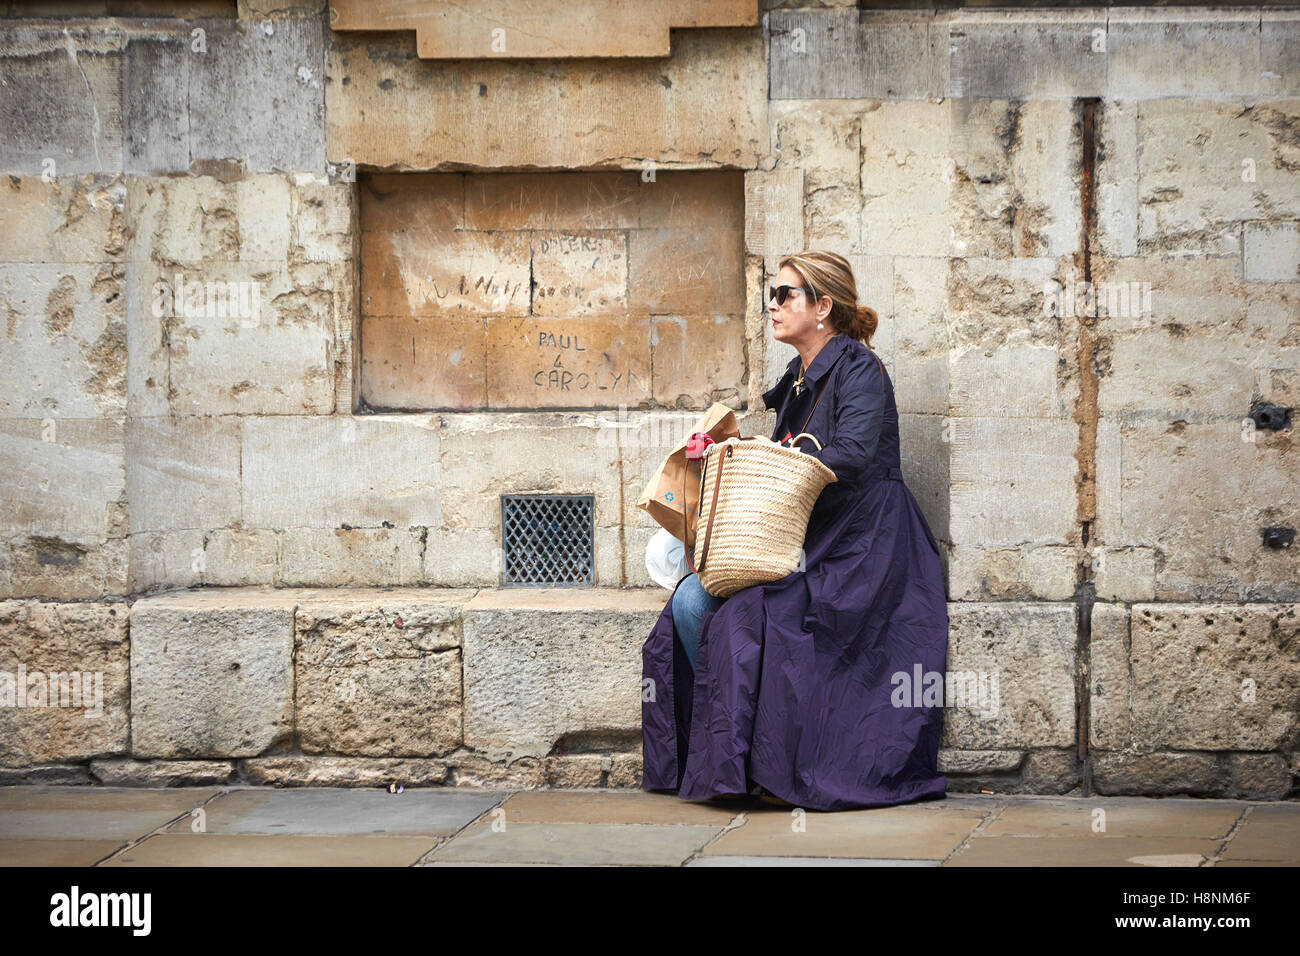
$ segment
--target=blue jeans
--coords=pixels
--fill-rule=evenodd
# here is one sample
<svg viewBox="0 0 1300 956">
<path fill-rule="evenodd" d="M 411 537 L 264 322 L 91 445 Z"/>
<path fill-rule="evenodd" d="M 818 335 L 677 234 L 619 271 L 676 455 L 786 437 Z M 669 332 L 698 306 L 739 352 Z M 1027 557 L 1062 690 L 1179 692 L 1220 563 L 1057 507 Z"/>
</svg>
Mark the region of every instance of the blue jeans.
<svg viewBox="0 0 1300 956">
<path fill-rule="evenodd" d="M 701 634 L 703 616 L 707 611 L 723 603 L 725 599 L 710 595 L 701 585 L 697 574 L 692 573 L 680 582 L 672 598 L 672 614 L 678 637 L 694 671 L 696 653 Z"/>
</svg>

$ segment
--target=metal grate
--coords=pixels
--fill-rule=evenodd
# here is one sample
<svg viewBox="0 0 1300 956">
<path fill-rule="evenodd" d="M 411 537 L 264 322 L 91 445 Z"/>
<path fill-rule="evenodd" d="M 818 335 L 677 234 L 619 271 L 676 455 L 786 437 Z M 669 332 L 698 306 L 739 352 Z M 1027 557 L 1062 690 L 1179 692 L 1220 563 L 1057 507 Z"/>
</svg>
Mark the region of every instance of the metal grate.
<svg viewBox="0 0 1300 956">
<path fill-rule="evenodd" d="M 594 586 L 593 560 L 594 546 L 594 495 L 502 495 L 502 586 Z"/>
</svg>

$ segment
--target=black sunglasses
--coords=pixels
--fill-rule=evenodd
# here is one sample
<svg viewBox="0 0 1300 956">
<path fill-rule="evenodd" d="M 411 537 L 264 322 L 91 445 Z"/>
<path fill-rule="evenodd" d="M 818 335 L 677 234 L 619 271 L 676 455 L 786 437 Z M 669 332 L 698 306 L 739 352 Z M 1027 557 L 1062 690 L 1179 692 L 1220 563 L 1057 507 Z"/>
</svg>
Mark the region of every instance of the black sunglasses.
<svg viewBox="0 0 1300 956">
<path fill-rule="evenodd" d="M 769 285 L 769 301 L 775 298 L 778 305 L 784 305 L 789 293 L 793 290 L 798 290 L 805 293 L 805 295 L 811 297 L 813 292 L 803 287 L 788 285 L 782 285 L 774 287 Z"/>
</svg>

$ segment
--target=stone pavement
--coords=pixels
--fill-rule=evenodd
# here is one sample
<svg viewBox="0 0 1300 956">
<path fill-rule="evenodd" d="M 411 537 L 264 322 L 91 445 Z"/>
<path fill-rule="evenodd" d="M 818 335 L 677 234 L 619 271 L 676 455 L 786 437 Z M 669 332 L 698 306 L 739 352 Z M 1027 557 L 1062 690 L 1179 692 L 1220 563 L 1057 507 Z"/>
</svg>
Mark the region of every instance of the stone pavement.
<svg viewBox="0 0 1300 956">
<path fill-rule="evenodd" d="M 0 787 L 0 865 L 149 866 L 297 865 L 302 866 L 622 865 L 709 866 L 741 865 L 884 866 L 1078 865 L 1089 866 L 1300 866 L 1300 803 L 1140 797 L 1053 797 L 959 794 L 912 805 L 838 813 L 800 812 L 754 799 L 729 805 L 684 801 L 672 796 L 638 791 L 411 789 L 392 794 L 385 790 L 229 787 L 197 789 L 140 789 L 58 786 Z"/>
</svg>

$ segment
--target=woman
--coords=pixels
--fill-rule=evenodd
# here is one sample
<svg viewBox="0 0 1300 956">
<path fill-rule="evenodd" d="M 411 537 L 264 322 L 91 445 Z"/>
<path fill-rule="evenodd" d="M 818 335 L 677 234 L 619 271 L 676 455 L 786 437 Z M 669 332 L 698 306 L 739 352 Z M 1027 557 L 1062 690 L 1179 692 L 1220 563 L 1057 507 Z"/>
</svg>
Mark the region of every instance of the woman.
<svg viewBox="0 0 1300 956">
<path fill-rule="evenodd" d="M 832 252 L 810 251 L 783 258 L 767 304 L 775 340 L 791 344 L 799 354 L 763 401 L 779 413 L 772 439 L 781 442 L 807 431 L 823 442 L 820 450 L 805 438 L 798 446 L 830 467 L 838 479 L 823 490 L 812 511 L 804 544 L 804 567 L 779 580 L 743 589 L 725 600 L 708 596 L 694 573 L 682 579 L 643 648 L 643 780 L 644 789 L 674 791 L 685 800 L 762 793 L 802 808 L 828 810 L 884 806 L 944 795 L 947 779 L 937 772 L 942 706 L 922 706 L 916 677 L 946 670 L 948 619 L 937 544 L 899 469 L 898 418 L 891 381 L 869 345 L 878 323 L 875 311 L 859 304 L 850 263 Z"/>
</svg>

